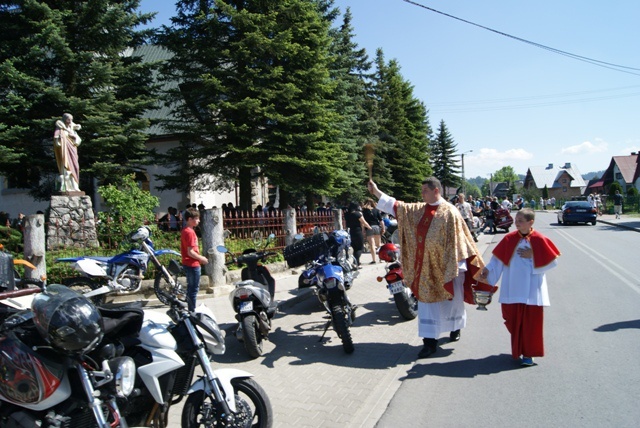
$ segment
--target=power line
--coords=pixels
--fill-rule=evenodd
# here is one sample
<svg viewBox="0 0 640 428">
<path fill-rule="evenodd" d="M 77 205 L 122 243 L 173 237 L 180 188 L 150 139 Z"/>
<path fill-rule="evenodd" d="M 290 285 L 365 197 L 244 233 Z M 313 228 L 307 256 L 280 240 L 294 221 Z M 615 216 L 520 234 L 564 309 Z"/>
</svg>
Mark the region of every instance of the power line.
<svg viewBox="0 0 640 428">
<path fill-rule="evenodd" d="M 601 67 L 624 73 L 640 76 L 640 74 L 633 71 L 636 71 L 640 72 L 640 68 L 636 68 L 627 66 L 610 63 L 579 55 L 557 49 L 525 39 L 472 22 L 432 8 L 410 0 L 402 0 L 405 2 L 439 14 L 483 29 L 497 34 L 509 38 L 561 55 L 574 59 L 592 64 Z"/>
</svg>

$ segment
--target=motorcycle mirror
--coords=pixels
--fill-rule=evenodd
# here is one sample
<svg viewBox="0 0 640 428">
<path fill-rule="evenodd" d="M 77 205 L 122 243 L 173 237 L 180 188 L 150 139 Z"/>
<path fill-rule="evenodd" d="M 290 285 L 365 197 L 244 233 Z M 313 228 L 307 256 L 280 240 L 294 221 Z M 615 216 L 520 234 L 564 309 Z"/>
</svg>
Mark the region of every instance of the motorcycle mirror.
<svg viewBox="0 0 640 428">
<path fill-rule="evenodd" d="M 296 234 L 295 234 L 293 238 L 294 238 L 295 241 L 303 240 L 304 236 L 303 234 L 298 233 Z"/>
<path fill-rule="evenodd" d="M 394 244 L 398 245 L 400 244 L 399 231 L 400 230 L 395 230 L 391 237 L 391 242 Z"/>
<path fill-rule="evenodd" d="M 216 250 L 220 252 L 221 253 L 227 253 L 228 251 L 228 249 L 224 246 L 220 245 L 216 247 Z"/>
</svg>

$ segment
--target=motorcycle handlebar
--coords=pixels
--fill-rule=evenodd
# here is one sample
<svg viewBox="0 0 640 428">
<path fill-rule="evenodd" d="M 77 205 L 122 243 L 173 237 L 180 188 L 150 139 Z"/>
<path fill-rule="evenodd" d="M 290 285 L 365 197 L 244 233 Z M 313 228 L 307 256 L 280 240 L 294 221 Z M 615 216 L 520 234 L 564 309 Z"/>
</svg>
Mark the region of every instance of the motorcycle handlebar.
<svg viewBox="0 0 640 428">
<path fill-rule="evenodd" d="M 182 309 L 186 309 L 188 307 L 187 304 L 181 301 L 176 297 L 174 295 L 170 294 L 163 290 L 159 289 L 155 292 L 159 293 L 164 297 L 170 302 L 172 306 L 177 306 Z"/>
</svg>

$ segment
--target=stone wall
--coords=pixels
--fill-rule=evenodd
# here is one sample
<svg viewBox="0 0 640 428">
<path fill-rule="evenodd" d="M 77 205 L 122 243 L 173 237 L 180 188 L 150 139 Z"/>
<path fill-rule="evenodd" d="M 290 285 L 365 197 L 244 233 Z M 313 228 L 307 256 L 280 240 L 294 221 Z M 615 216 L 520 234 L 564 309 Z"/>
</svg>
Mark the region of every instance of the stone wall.
<svg viewBox="0 0 640 428">
<path fill-rule="evenodd" d="M 95 219 L 90 196 L 56 195 L 51 198 L 49 218 L 49 224 L 47 232 L 47 250 L 54 250 L 64 248 L 90 248 L 99 246 L 97 235 Z"/>
</svg>

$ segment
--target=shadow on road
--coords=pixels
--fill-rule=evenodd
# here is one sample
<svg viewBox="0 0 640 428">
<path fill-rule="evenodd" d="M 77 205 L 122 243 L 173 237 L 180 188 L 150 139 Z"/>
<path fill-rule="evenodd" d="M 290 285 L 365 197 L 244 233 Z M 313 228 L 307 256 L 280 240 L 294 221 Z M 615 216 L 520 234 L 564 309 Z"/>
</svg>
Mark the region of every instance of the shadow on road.
<svg viewBox="0 0 640 428">
<path fill-rule="evenodd" d="M 402 380 L 422 378 L 426 376 L 433 376 L 471 378 L 481 375 L 489 375 L 506 371 L 521 369 L 517 361 L 513 360 L 511 356 L 507 354 L 494 355 L 481 359 L 473 359 L 458 361 L 453 361 L 438 363 L 437 359 L 440 355 L 445 356 L 446 352 L 440 352 L 433 357 L 418 361 Z"/>
<path fill-rule="evenodd" d="M 594 331 L 599 332 L 611 332 L 623 329 L 640 329 L 640 319 L 635 320 L 623 321 L 614 323 L 606 324 L 600 326 L 594 329 Z"/>
</svg>

